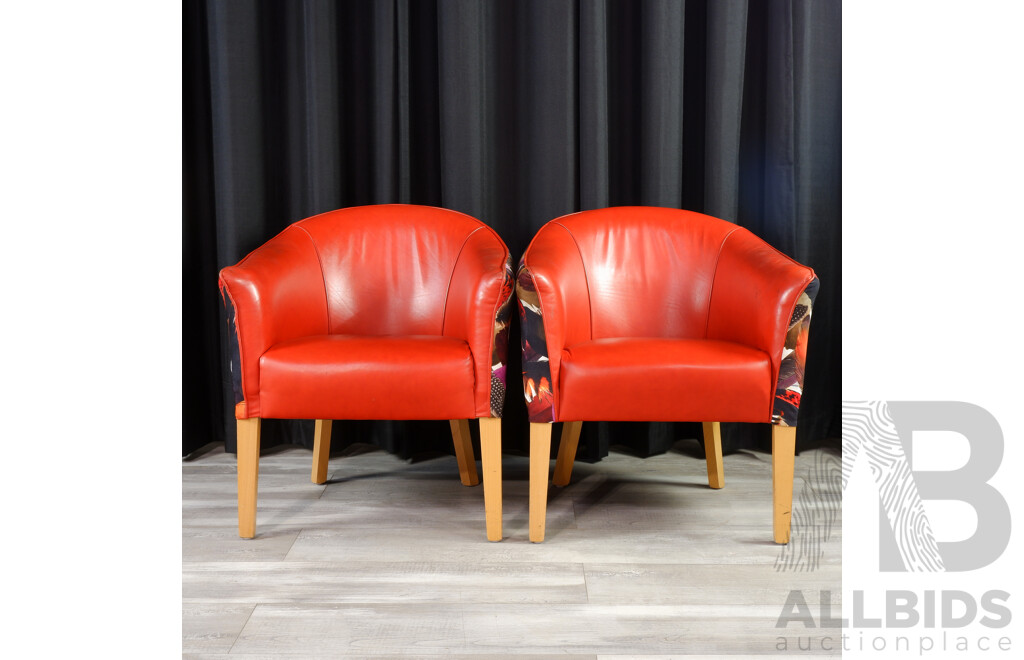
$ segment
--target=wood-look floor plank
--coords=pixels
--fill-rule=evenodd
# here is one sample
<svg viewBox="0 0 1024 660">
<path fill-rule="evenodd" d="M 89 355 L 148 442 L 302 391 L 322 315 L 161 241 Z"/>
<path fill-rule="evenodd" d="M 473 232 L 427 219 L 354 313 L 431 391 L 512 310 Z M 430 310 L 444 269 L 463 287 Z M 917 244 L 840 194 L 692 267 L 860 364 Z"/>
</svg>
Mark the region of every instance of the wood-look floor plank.
<svg viewBox="0 0 1024 660">
<path fill-rule="evenodd" d="M 586 530 L 548 526 L 547 539 L 543 544 L 530 544 L 525 535 L 526 519 L 506 520 L 506 540 L 489 548 L 483 545 L 478 530 L 452 527 L 445 529 L 421 527 L 340 530 L 306 528 L 300 533 L 287 557 L 291 561 L 401 561 L 490 562 L 635 563 L 640 564 L 693 563 L 774 565 L 782 551 L 772 540 L 771 522 L 757 526 L 681 527 L 669 529 L 635 529 Z M 837 553 L 825 553 L 821 563 L 839 564 L 842 558 Z M 841 530 L 833 530 L 830 542 L 841 548 Z"/>
<path fill-rule="evenodd" d="M 712 490 L 705 485 L 696 488 L 684 485 L 643 482 L 621 481 L 609 478 L 595 478 L 566 488 L 565 495 L 573 500 L 576 528 L 601 530 L 626 526 L 633 528 L 663 528 L 701 526 L 758 525 L 767 517 L 771 520 L 772 511 L 770 493 L 770 483 L 762 484 L 755 490 L 743 488 L 732 483 L 723 490 Z M 836 516 L 841 518 L 841 513 L 837 507 Z"/>
<path fill-rule="evenodd" d="M 318 499 L 324 494 L 325 486 L 296 480 L 296 473 L 284 474 L 277 471 L 266 474 L 261 465 L 261 470 L 258 497 L 262 500 Z M 223 502 L 226 497 L 234 497 L 237 485 L 230 478 L 221 473 L 201 472 L 197 474 L 190 474 L 183 488 L 183 506 L 193 506 L 197 503 L 211 500 Z"/>
<path fill-rule="evenodd" d="M 183 601 L 188 602 L 285 603 L 405 603 L 439 602 L 446 603 L 586 603 L 587 594 L 582 565 L 541 563 L 461 564 L 427 562 L 271 562 L 249 563 L 225 562 L 186 563 L 183 572 Z"/>
<path fill-rule="evenodd" d="M 255 606 L 251 604 L 238 605 L 218 603 L 196 603 L 183 605 L 182 628 L 183 652 L 209 652 L 228 653 L 253 611 Z"/>
<path fill-rule="evenodd" d="M 465 615 L 466 629 L 474 631 L 474 637 L 467 640 L 467 644 L 486 645 L 497 655 L 511 648 L 524 652 L 549 652 L 559 649 L 580 653 L 635 653 L 640 652 L 687 655 L 698 653 L 774 653 L 779 631 L 773 627 L 778 617 L 778 606 L 714 606 L 698 602 L 691 605 L 551 605 L 547 612 L 527 611 L 522 605 L 509 606 L 509 618 L 506 622 L 493 616 L 493 605 Z M 815 629 L 812 634 L 817 637 L 839 633 L 839 629 Z"/>
<path fill-rule="evenodd" d="M 301 530 L 297 528 L 289 530 L 257 530 L 257 536 L 253 539 L 239 539 L 236 527 L 221 526 L 214 528 L 184 528 L 182 535 L 182 554 L 185 561 L 226 561 L 241 562 L 264 561 L 280 561 L 285 558 Z"/>
<path fill-rule="evenodd" d="M 396 528 L 409 527 L 417 529 L 434 528 L 441 533 L 455 526 L 471 530 L 484 529 L 484 504 L 481 491 L 477 488 L 476 497 L 462 498 L 432 497 L 426 494 L 419 498 L 415 498 L 415 491 L 399 499 L 381 500 L 298 499 L 291 501 L 284 499 L 266 500 L 259 498 L 257 512 L 257 534 L 261 535 L 275 530 L 314 529 L 334 529 L 341 532 L 357 529 L 380 529 L 384 525 Z M 227 501 L 201 500 L 183 508 L 183 524 L 192 528 L 224 526 L 237 517 L 236 506 Z M 558 529 L 575 527 L 573 505 L 569 499 L 552 503 L 549 513 L 550 523 Z M 514 522 L 518 517 L 527 515 L 524 502 L 505 507 L 504 520 Z M 470 491 L 456 481 L 455 486 Z"/>
<path fill-rule="evenodd" d="M 760 565 L 686 564 L 651 564 L 621 563 L 617 564 L 585 564 L 585 573 L 589 602 L 597 604 L 648 604 L 705 603 L 709 605 L 752 605 L 777 602 L 781 607 L 793 589 L 802 590 L 808 605 L 818 605 L 822 591 L 830 593 L 829 603 L 841 605 L 841 590 L 842 570 L 839 564 L 828 564 L 815 571 L 774 571 Z"/>
<path fill-rule="evenodd" d="M 780 631 L 774 627 L 779 611 L 777 606 L 709 606 L 698 603 L 693 605 L 572 605 L 552 604 L 542 609 L 532 604 L 483 604 L 467 606 L 444 604 L 258 605 L 231 650 L 235 653 L 324 653 L 332 650 L 368 654 L 488 654 L 498 657 L 524 653 L 574 653 L 581 654 L 646 652 L 653 654 L 774 654 Z M 812 638 L 840 634 L 838 629 L 814 629 Z"/>
<path fill-rule="evenodd" d="M 427 604 L 390 605 L 386 604 L 349 605 L 258 605 L 233 646 L 233 652 L 246 653 L 314 654 L 331 652 L 365 654 L 399 653 L 426 654 L 453 654 L 467 647 L 462 606 Z"/>
</svg>

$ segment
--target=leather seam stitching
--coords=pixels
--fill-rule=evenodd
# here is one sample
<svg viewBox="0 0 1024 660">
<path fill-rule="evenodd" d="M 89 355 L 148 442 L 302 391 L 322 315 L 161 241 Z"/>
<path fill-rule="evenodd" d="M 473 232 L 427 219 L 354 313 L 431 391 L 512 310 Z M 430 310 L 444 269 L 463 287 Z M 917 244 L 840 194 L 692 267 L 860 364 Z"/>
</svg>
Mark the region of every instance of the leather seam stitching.
<svg viewBox="0 0 1024 660">
<path fill-rule="evenodd" d="M 733 227 L 723 238 L 716 256 L 715 264 L 713 272 L 712 283 L 709 291 L 704 336 L 705 341 L 708 337 L 708 329 L 710 322 L 711 305 L 715 283 L 717 279 L 717 272 L 721 256 L 728 238 L 741 227 Z"/>
<path fill-rule="evenodd" d="M 587 292 L 587 296 L 589 320 L 589 330 L 590 340 L 593 340 L 593 315 L 591 298 L 591 294 L 589 286 L 589 277 L 585 261 L 583 257 L 577 241 L 573 233 L 564 225 L 559 222 L 552 223 L 560 226 L 568 233 L 576 248 L 584 271 L 584 276 Z"/>
<path fill-rule="evenodd" d="M 454 278 L 454 273 L 461 258 L 463 252 L 470 239 L 482 227 L 478 226 L 466 236 L 454 261 L 446 289 L 445 300 L 442 313 L 442 320 L 441 335 L 445 337 L 445 328 L 447 317 L 447 307 L 450 294 L 450 290 L 451 284 Z"/>
<path fill-rule="evenodd" d="M 317 244 L 310 233 L 305 228 L 298 224 L 293 225 L 301 230 L 307 237 L 310 241 L 316 255 L 321 273 L 322 280 L 324 287 L 325 311 L 327 326 L 327 334 L 332 335 L 330 309 L 329 300 L 327 290 L 326 278 L 320 252 Z"/>
</svg>

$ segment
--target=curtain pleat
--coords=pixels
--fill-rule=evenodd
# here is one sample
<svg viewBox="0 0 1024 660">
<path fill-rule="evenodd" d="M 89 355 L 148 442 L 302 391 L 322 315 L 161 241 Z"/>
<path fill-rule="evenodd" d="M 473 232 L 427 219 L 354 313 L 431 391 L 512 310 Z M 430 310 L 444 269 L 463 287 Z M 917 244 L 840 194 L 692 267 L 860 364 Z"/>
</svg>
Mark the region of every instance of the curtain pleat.
<svg viewBox="0 0 1024 660">
<path fill-rule="evenodd" d="M 442 170 L 442 205 L 479 218 L 492 217 L 497 207 L 497 198 L 492 192 L 497 183 L 492 173 L 497 167 L 497 133 L 495 60 L 500 49 L 494 17 L 499 8 L 492 3 L 482 3 L 471 0 L 457 0 L 438 4 L 438 44 L 439 56 L 441 164 Z"/>
<path fill-rule="evenodd" d="M 579 207 L 581 211 L 609 207 L 610 173 L 609 130 L 608 9 L 606 0 L 595 0 L 579 4 L 579 47 L 577 83 L 579 94 L 578 114 L 579 194 Z"/>
<path fill-rule="evenodd" d="M 341 121 L 338 58 L 338 35 L 334 27 L 337 21 L 336 4 L 330 0 L 303 0 L 301 17 L 303 41 L 299 52 L 303 66 L 298 73 L 302 82 L 301 102 L 294 115 L 304 119 L 299 125 L 304 147 L 294 168 L 307 178 L 293 183 L 305 206 L 303 214 L 310 215 L 340 207 L 343 175 L 340 145 Z"/>
<path fill-rule="evenodd" d="M 684 3 L 673 0 L 653 0 L 639 3 L 641 24 L 640 79 L 640 202 L 645 205 L 680 208 L 682 202 L 683 138 L 683 91 Z"/>
<path fill-rule="evenodd" d="M 705 169 L 705 213 L 736 223 L 738 210 L 739 164 L 738 160 L 743 100 L 744 66 L 747 25 L 747 0 L 722 0 L 709 3 L 707 10 L 707 52 L 706 79 L 714 82 L 706 86 Z"/>
<path fill-rule="evenodd" d="M 214 440 L 235 446 L 225 317 L 216 289 L 216 274 L 293 222 L 334 208 L 395 201 L 448 207 L 477 217 L 496 228 L 517 258 L 543 222 L 576 210 L 639 204 L 690 208 L 741 224 L 818 272 L 822 286 L 814 312 L 798 448 L 810 447 L 839 435 L 840 329 L 840 2 L 809 0 L 685 0 L 419 0 L 259 2 L 185 2 L 184 408 L 183 454 Z M 699 437 L 699 424 L 584 424 L 580 458 L 596 461 L 614 445 L 642 456 L 665 451 L 680 439 Z M 376 444 L 403 456 L 450 450 L 445 422 L 344 422 L 334 425 L 337 449 L 356 440 Z M 509 396 L 503 426 L 506 450 L 526 452 L 528 433 L 522 396 Z M 307 421 L 267 420 L 263 443 L 311 444 L 312 424 Z M 723 427 L 725 449 L 768 446 L 768 425 L 731 425 Z M 519 329 L 512 326 L 509 372 L 519 371 Z"/>
</svg>

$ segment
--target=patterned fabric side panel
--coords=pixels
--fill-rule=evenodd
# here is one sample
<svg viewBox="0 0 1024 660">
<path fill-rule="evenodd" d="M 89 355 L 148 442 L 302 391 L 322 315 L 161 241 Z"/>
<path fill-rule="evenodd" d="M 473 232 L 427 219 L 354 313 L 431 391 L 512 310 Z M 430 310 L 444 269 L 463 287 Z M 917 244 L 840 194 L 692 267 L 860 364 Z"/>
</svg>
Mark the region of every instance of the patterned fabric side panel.
<svg viewBox="0 0 1024 660">
<path fill-rule="evenodd" d="M 506 261 L 500 297 L 500 302 L 496 313 L 493 330 L 493 341 L 491 375 L 490 404 L 491 416 L 495 418 L 501 418 L 506 394 L 509 329 L 512 307 L 512 294 L 515 282 L 511 254 Z"/>
<path fill-rule="evenodd" d="M 524 392 L 530 422 L 552 422 L 554 417 L 550 367 L 541 307 L 534 280 L 528 269 L 520 262 L 517 284 L 517 294 L 521 321 L 523 378 Z"/>
<path fill-rule="evenodd" d="M 798 299 L 791 317 L 785 340 L 775 393 L 772 417 L 772 423 L 783 426 L 796 426 L 802 391 L 805 372 L 807 343 L 813 303 L 819 288 L 819 280 L 815 277 L 807 286 Z"/>
<path fill-rule="evenodd" d="M 226 294 L 223 282 L 219 285 L 222 299 L 226 313 L 228 329 L 228 339 L 229 367 L 231 375 L 233 393 L 236 406 L 244 400 L 241 379 L 241 365 L 239 341 L 238 337 L 236 312 L 230 296 Z"/>
</svg>

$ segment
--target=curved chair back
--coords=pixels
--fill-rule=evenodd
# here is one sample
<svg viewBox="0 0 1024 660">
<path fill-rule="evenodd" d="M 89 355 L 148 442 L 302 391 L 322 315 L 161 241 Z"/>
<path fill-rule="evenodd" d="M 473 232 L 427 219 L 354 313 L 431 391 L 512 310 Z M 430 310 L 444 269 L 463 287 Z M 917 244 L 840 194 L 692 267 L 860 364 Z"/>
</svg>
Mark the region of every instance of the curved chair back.
<svg viewBox="0 0 1024 660">
<path fill-rule="evenodd" d="M 590 301 L 591 338 L 630 337 L 703 338 L 706 327 L 710 297 L 717 259 L 724 241 L 738 227 L 725 221 L 690 211 L 663 208 L 615 207 L 577 213 L 554 220 L 542 229 L 534 242 L 571 242 L 579 254 L 581 273 L 569 283 L 583 289 L 574 292 Z"/>
</svg>

